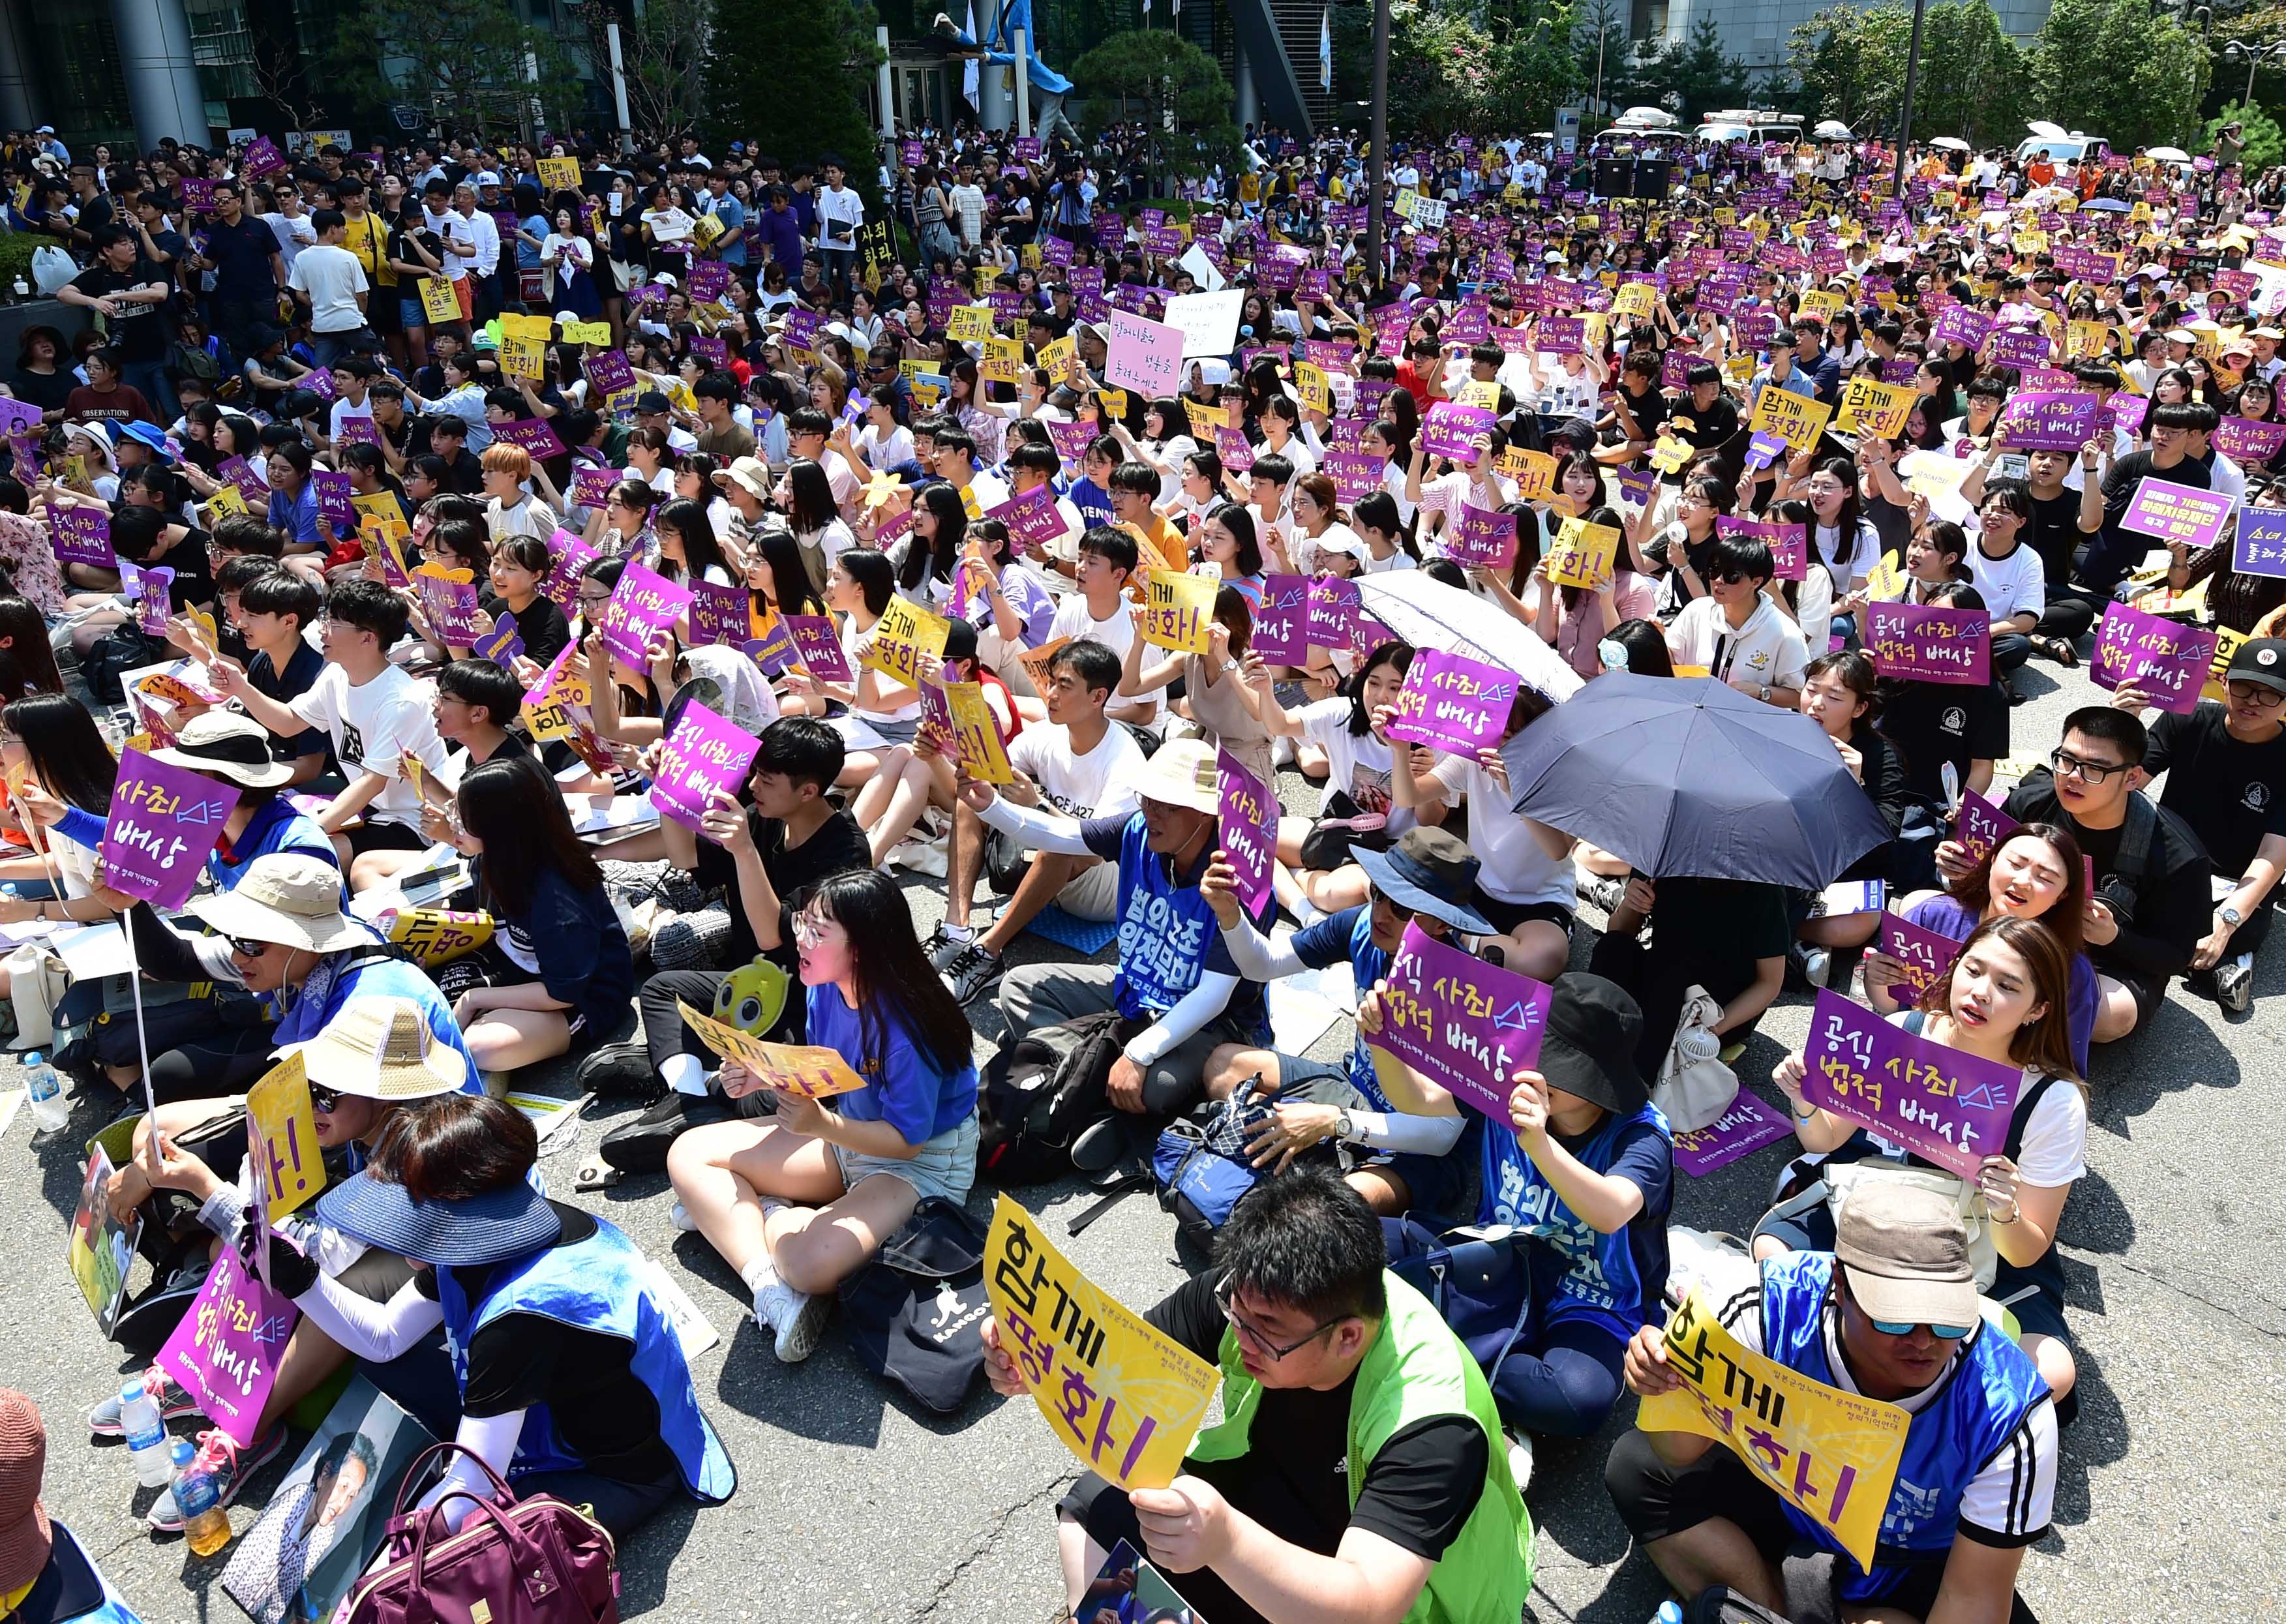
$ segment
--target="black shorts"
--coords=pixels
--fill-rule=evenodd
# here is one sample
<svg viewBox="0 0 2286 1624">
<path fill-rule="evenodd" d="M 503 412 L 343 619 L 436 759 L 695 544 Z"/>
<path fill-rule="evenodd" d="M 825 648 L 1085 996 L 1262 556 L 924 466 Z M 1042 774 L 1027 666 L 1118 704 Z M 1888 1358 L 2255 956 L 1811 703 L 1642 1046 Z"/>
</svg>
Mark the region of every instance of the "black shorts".
<svg viewBox="0 0 2286 1624">
<path fill-rule="evenodd" d="M 1472 906 L 1494 926 L 1498 934 L 1510 934 L 1525 922 L 1551 923 L 1570 935 L 1574 918 L 1573 910 L 1559 903 L 1516 903 L 1492 897 L 1479 888 L 1473 894 Z"/>
<path fill-rule="evenodd" d="M 505 952 L 497 937 L 482 947 L 430 972 L 447 1006 L 455 1004 L 462 994 L 479 988 L 496 988 L 540 983 L 543 978 L 537 973 L 524 969 Z M 600 1029 L 579 1008 L 573 1007 L 554 1012 L 564 1015 L 569 1029 L 568 1055 L 580 1058 L 615 1033 Z"/>
<path fill-rule="evenodd" d="M 2116 966 L 2098 966 L 2099 974 L 2118 982 L 2128 990 L 2135 1005 L 2136 1013 L 2134 1030 L 2139 1032 L 2145 1029 L 2164 997 L 2166 982 L 2136 975 Z"/>
<path fill-rule="evenodd" d="M 416 826 L 398 823 L 378 823 L 368 819 L 342 832 L 349 843 L 353 855 L 374 851 L 423 851 L 431 844 Z"/>
<path fill-rule="evenodd" d="M 369 296 L 366 324 L 378 335 L 383 336 L 402 332 L 400 294 L 398 286 L 393 283 L 386 287 L 374 286 Z"/>
</svg>

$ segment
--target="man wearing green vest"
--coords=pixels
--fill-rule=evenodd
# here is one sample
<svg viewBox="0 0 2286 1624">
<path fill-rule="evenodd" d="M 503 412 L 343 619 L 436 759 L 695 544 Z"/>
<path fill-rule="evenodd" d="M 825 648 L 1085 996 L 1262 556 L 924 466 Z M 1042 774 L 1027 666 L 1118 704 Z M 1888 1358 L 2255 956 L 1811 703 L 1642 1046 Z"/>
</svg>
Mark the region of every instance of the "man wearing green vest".
<svg viewBox="0 0 2286 1624">
<path fill-rule="evenodd" d="M 1084 1475 L 1059 1507 L 1061 1566 L 1072 1606 L 1122 1538 L 1169 1573 L 1198 1617 L 1223 1624 L 1514 1624 L 1531 1585 L 1534 1533 L 1506 1461 L 1494 1399 L 1476 1362 L 1423 1296 L 1386 1271 L 1383 1229 L 1365 1202 L 1330 1170 L 1298 1168 L 1262 1182 L 1239 1202 L 1217 1241 L 1215 1264 L 1145 1316 L 1161 1332 L 1221 1367 L 1224 1422 L 1203 1431 L 1171 1486 L 1125 1494 L 1093 1474 Z M 997 1391 L 1016 1397 L 1026 1390 L 988 1320 L 988 1369 Z"/>
</svg>

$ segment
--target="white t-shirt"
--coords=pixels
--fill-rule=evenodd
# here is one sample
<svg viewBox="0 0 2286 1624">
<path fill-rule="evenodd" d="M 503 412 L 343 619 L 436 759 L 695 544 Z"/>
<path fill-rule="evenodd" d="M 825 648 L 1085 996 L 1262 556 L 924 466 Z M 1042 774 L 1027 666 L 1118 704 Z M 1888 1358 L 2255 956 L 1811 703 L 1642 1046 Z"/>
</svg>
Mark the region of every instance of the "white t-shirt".
<svg viewBox="0 0 2286 1624">
<path fill-rule="evenodd" d="M 1391 813 L 1392 752 L 1390 745 L 1369 730 L 1360 736 L 1351 731 L 1352 704 L 1349 698 L 1338 695 L 1310 704 L 1298 713 L 1304 738 L 1326 752 L 1330 764 L 1326 790 L 1344 793 L 1362 812 Z"/>
<path fill-rule="evenodd" d="M 303 249 L 293 260 L 288 284 L 290 289 L 308 295 L 311 305 L 311 331 L 321 334 L 352 332 L 364 326 L 367 319 L 355 296 L 369 288 L 364 269 L 355 255 L 338 246 L 319 244 Z"/>
<path fill-rule="evenodd" d="M 367 401 L 362 405 L 353 404 L 345 397 L 337 397 L 332 403 L 329 414 L 329 432 L 332 438 L 339 440 L 344 421 L 352 418 L 372 419 L 374 415 L 369 395 Z"/>
<path fill-rule="evenodd" d="M 1010 762 L 1034 780 L 1045 801 L 1058 811 L 1076 819 L 1129 816 L 1140 803 L 1134 783 L 1145 762 L 1139 747 L 1123 727 L 1113 722 L 1094 749 L 1083 755 L 1074 753 L 1068 727 L 1044 723 L 1029 725 L 1009 745 Z"/>
<path fill-rule="evenodd" d="M 1050 629 L 1048 642 L 1064 637 L 1091 639 L 1108 647 L 1123 660 L 1137 634 L 1124 599 L 1121 600 L 1109 619 L 1097 620 L 1091 617 L 1085 598 L 1075 591 L 1060 604 Z M 1155 688 L 1131 699 L 1114 699 L 1114 706 L 1152 704 L 1165 706 L 1167 696 L 1165 688 Z M 1147 663 L 1155 657 L 1147 651 L 1142 658 Z"/>
<path fill-rule="evenodd" d="M 1971 546 L 1967 556 L 1973 584 L 1984 601 L 1992 619 L 1997 622 L 2023 611 L 2038 616 L 2045 610 L 2046 574 L 2038 554 L 2020 540 L 2007 556 L 1998 559 L 1986 556 L 1981 542 Z"/>
<path fill-rule="evenodd" d="M 326 731 L 346 777 L 353 782 L 363 772 L 377 773 L 388 780 L 365 812 L 369 822 L 419 826 L 422 803 L 400 766 L 408 754 L 431 773 L 445 769 L 446 752 L 436 731 L 430 700 L 430 688 L 392 665 L 361 686 L 351 686 L 343 667 L 329 661 L 313 685 L 288 706 L 305 724 Z"/>
<path fill-rule="evenodd" d="M 1802 682 L 1808 658 L 1801 631 L 1765 597 L 1760 599 L 1744 626 L 1733 632 L 1720 605 L 1711 597 L 1701 597 L 1686 605 L 1667 633 L 1674 664 L 1704 667 L 1719 681 L 1742 680 L 1797 690 Z"/>
<path fill-rule="evenodd" d="M 1434 769 L 1435 777 L 1451 791 L 1468 797 L 1468 846 L 1479 860 L 1478 887 L 1490 898 L 1519 905 L 1554 903 L 1571 908 L 1576 903 L 1576 869 L 1568 857 L 1560 863 L 1549 858 L 1523 818 L 1512 809 L 1512 799 L 1478 761 L 1457 755 L 1444 755 Z"/>
</svg>

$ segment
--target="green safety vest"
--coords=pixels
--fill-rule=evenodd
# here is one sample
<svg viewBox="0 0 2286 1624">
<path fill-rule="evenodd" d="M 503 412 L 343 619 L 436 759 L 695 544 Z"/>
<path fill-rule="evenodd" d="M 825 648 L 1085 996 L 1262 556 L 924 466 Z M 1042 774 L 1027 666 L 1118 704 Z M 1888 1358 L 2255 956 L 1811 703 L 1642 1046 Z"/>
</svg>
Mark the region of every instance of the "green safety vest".
<svg viewBox="0 0 2286 1624">
<path fill-rule="evenodd" d="M 1481 1368 L 1425 1297 L 1394 1274 L 1384 1274 L 1389 1314 L 1356 1373 L 1348 1426 L 1346 1482 L 1353 1508 L 1372 1460 L 1389 1439 L 1407 1426 L 1438 1415 L 1467 1415 L 1483 1430 L 1489 1447 L 1484 1491 L 1458 1534 L 1432 1568 L 1422 1592 L 1406 1615 L 1406 1624 L 1508 1624 L 1520 1618 L 1531 1587 L 1534 1549 L 1533 1526 L 1510 1470 L 1498 1415 Z M 1189 1457 L 1199 1462 L 1229 1461 L 1245 1455 L 1262 1390 L 1241 1363 L 1235 1332 L 1226 1327 L 1219 1348 L 1226 1419 L 1198 1435 Z"/>
</svg>

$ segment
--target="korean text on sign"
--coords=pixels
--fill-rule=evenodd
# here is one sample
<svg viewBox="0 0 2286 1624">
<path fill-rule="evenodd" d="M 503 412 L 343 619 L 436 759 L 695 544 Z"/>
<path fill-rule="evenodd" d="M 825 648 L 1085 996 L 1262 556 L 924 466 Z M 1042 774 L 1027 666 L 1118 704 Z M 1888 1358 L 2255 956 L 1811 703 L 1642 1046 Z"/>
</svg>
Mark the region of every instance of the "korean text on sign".
<svg viewBox="0 0 2286 1624">
<path fill-rule="evenodd" d="M 1432 939 L 1410 922 L 1382 984 L 1383 1027 L 1368 1045 L 1403 1061 L 1425 1078 L 1505 1126 L 1515 1072 L 1533 1066 L 1539 1055 L 1553 989 L 1536 980 L 1489 964 Z"/>
<path fill-rule="evenodd" d="M 2010 1117 L 2022 1082 L 2020 1068 L 1986 1060 L 1910 1033 L 1831 991 L 1820 990 L 1804 1055 L 1803 1099 L 1867 1128 L 1877 1135 L 1964 1178 L 1975 1178 L 1985 1156 L 1999 1154 L 2006 1139 Z"/>
<path fill-rule="evenodd" d="M 1390 737 L 1428 745 L 1473 759 L 1480 749 L 1497 746 L 1505 736 L 1520 683 L 1516 674 L 1502 667 L 1439 650 L 1423 650 L 1408 671 L 1393 711 L 1395 718 L 1386 730 Z"/>
<path fill-rule="evenodd" d="M 157 1365 L 200 1399 L 201 1411 L 241 1447 L 252 1443 L 277 1375 L 276 1367 L 300 1313 L 297 1308 L 250 1274 L 236 1251 L 227 1247 L 218 1252 L 201 1290 L 161 1352 Z"/>
<path fill-rule="evenodd" d="M 1002 1193 L 996 1203 L 986 1249 L 984 1278 L 1002 1344 L 1052 1429 L 1080 1462 L 1124 1490 L 1171 1484 L 1219 1384 L 1217 1369 L 1173 1342 L 1095 1285 L 1049 1243 L 1026 1211 Z"/>
<path fill-rule="evenodd" d="M 2107 606 L 2089 675 L 2098 685 L 2108 688 L 2133 687 L 2142 690 L 2159 709 L 2181 714 L 2195 710 L 2211 665 L 2219 640 L 2216 632 L 2151 615 L 2116 602 Z"/>
</svg>

